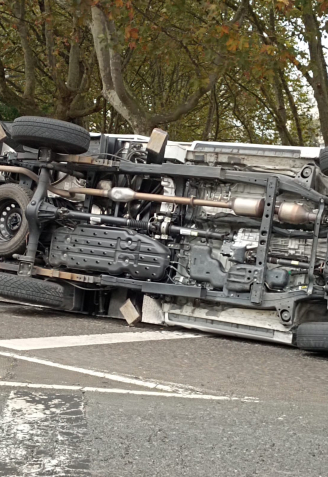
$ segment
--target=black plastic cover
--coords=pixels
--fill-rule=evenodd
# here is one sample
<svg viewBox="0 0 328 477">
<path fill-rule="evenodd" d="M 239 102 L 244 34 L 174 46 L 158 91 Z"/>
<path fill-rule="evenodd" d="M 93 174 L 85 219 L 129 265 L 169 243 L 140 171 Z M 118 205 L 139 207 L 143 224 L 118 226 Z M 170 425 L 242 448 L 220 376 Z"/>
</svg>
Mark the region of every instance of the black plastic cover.
<svg viewBox="0 0 328 477">
<path fill-rule="evenodd" d="M 265 281 L 269 288 L 275 290 L 279 290 L 283 289 L 288 285 L 290 276 L 287 270 L 283 269 L 273 268 L 275 269 L 269 269 L 266 273 L 266 277 Z"/>
<path fill-rule="evenodd" d="M 216 259 L 211 257 L 210 250 L 209 246 L 198 245 L 192 246 L 190 257 L 190 276 L 194 279 L 198 281 L 211 283 L 212 286 L 217 289 L 223 289 L 226 277 L 226 274 L 223 269 L 221 262 Z"/>
<path fill-rule="evenodd" d="M 263 268 L 259 268 L 252 265 L 240 264 L 231 267 L 227 274 L 226 287 L 229 291 L 240 292 L 249 292 L 250 288 L 254 281 L 259 279 L 261 273 L 263 273 Z"/>
<path fill-rule="evenodd" d="M 64 227 L 59 228 L 54 232 L 51 244 L 49 259 L 50 265 L 56 267 L 64 266 L 72 270 L 76 269 L 88 272 L 96 272 L 119 276 L 125 274 L 137 279 L 158 281 L 164 278 L 166 270 L 170 262 L 170 250 L 163 244 L 145 235 L 136 232 L 130 229 L 98 226 L 78 225 L 74 230 Z"/>
</svg>

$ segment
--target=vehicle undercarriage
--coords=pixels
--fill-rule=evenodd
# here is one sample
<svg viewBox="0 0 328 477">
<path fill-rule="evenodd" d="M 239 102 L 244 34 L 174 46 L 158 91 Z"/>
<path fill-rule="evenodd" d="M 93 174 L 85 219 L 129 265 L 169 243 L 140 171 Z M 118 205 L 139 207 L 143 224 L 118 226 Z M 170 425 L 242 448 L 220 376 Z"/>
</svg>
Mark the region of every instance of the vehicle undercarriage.
<svg viewBox="0 0 328 477">
<path fill-rule="evenodd" d="M 131 313 L 149 323 L 175 325 L 217 333 L 289 344 L 311 350 L 328 350 L 327 290 L 328 276 L 327 236 L 328 228 L 328 155 L 327 149 L 197 142 L 189 143 L 169 142 L 166 133 L 156 128 L 150 138 L 128 135 L 91 135 L 78 126 L 46 118 L 22 117 L 11 123 L 3 123 L 0 163 L 0 296 L 6 298 L 58 309 L 121 318 Z"/>
</svg>

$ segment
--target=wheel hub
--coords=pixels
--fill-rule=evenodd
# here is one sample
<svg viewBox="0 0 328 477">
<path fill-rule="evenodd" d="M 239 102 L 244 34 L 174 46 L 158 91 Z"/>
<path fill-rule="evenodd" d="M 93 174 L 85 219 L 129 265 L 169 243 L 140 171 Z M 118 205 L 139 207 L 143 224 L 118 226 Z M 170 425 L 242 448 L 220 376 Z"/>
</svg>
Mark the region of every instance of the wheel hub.
<svg viewBox="0 0 328 477">
<path fill-rule="evenodd" d="M 0 204 L 0 236 L 2 241 L 8 241 L 13 238 L 19 229 L 22 223 L 22 218 L 21 211 L 18 205 L 14 201 L 10 200 L 5 203 Z"/>
</svg>

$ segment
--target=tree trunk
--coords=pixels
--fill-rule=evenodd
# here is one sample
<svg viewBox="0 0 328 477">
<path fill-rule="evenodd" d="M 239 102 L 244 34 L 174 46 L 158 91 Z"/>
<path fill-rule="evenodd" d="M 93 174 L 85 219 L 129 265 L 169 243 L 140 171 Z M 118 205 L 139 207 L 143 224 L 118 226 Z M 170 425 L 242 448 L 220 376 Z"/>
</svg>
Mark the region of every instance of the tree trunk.
<svg viewBox="0 0 328 477">
<path fill-rule="evenodd" d="M 107 102 L 104 98 L 104 101 L 102 115 L 102 122 L 101 131 L 104 135 L 106 133 L 107 121 Z"/>
<path fill-rule="evenodd" d="M 310 56 L 310 65 L 312 73 L 312 77 L 308 75 L 306 77 L 308 81 L 313 89 L 319 112 L 322 135 L 326 146 L 328 145 L 328 81 L 327 66 L 323 52 L 322 38 L 319 24 L 314 12 L 311 0 L 308 0 L 303 16 L 303 20 L 306 34 L 306 39 L 308 43 Z"/>
<path fill-rule="evenodd" d="M 35 74 L 35 58 L 29 42 L 28 35 L 27 23 L 25 19 L 25 11 L 26 9 L 25 0 L 16 0 L 14 7 L 15 14 L 18 20 L 17 28 L 19 33 L 20 38 L 24 57 L 25 83 L 24 88 L 24 98 L 28 100 L 30 103 L 34 103 L 34 95 L 36 83 Z"/>
<path fill-rule="evenodd" d="M 175 105 L 171 111 L 166 111 L 159 114 L 152 114 L 141 105 L 129 90 L 124 81 L 122 59 L 119 53 L 119 42 L 114 21 L 109 18 L 108 12 L 104 12 L 101 7 L 101 3 L 97 2 L 91 6 L 91 13 L 92 17 L 91 28 L 103 86 L 103 94 L 105 98 L 131 126 L 136 134 L 149 135 L 154 127 L 175 122 L 196 108 L 201 98 L 211 90 L 217 82 L 219 77 L 224 75 L 228 65 L 225 55 L 219 50 L 213 63 L 214 67 L 209 70 L 208 74 L 199 79 L 197 88 L 181 103 Z M 242 0 L 231 22 L 234 27 L 241 26 L 248 7 L 248 0 Z M 199 66 L 196 65 L 198 74 Z"/>
</svg>

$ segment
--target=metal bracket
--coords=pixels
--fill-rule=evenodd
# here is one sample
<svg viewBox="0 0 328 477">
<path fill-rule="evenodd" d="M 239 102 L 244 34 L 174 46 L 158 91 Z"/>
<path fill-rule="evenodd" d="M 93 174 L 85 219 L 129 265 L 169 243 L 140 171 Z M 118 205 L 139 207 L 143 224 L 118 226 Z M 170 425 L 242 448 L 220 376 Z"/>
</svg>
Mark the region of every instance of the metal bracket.
<svg viewBox="0 0 328 477">
<path fill-rule="evenodd" d="M 314 184 L 316 176 L 316 166 L 314 165 L 309 164 L 305 166 L 304 166 L 301 171 L 297 174 L 295 179 L 302 185 L 308 189 L 312 188 Z"/>
<path fill-rule="evenodd" d="M 327 303 L 327 310 L 328 308 L 328 247 L 327 245 L 326 251 L 325 261 L 323 273 L 325 280 L 325 287 L 324 298 L 326 299 Z M 328 233 L 327 235 L 327 243 L 328 245 Z"/>
<path fill-rule="evenodd" d="M 49 163 L 55 160 L 55 156 L 51 149 L 47 148 L 40 148 L 38 152 L 38 160 L 42 162 Z"/>
<path fill-rule="evenodd" d="M 111 167 L 117 167 L 121 164 L 119 160 L 104 159 L 99 157 L 88 156 L 72 155 L 55 154 L 54 159 L 56 162 L 60 162 L 77 164 L 84 165 L 91 165 Z M 100 156 L 103 154 L 101 153 L 98 155 Z"/>
<path fill-rule="evenodd" d="M 277 178 L 272 176 L 268 180 L 265 205 L 260 229 L 257 253 L 256 266 L 260 268 L 262 272 L 258 274 L 258 276 L 254 281 L 251 294 L 251 302 L 258 304 L 262 302 L 267 264 L 267 256 L 270 242 L 273 218 L 275 211 L 275 201 L 278 182 Z"/>
<path fill-rule="evenodd" d="M 276 310 L 283 324 L 287 326 L 291 324 L 293 322 L 294 318 L 295 311 L 296 305 L 297 300 L 296 300 L 291 297 L 292 298 L 284 299 L 280 300 L 276 305 Z"/>
<path fill-rule="evenodd" d="M 165 163 L 163 165 L 151 164 L 137 164 L 124 161 L 120 163 L 119 172 L 129 174 L 144 174 L 161 176 L 165 175 L 173 177 L 181 176 L 185 178 L 192 178 L 194 177 L 206 179 L 218 179 L 223 181 L 227 181 L 247 183 L 265 187 L 267 186 L 269 179 L 273 177 L 272 174 L 268 174 L 252 172 L 244 172 L 228 170 L 218 166 L 204 166 L 180 165 Z M 293 178 L 278 174 L 275 176 L 279 181 L 279 190 L 282 192 L 290 192 L 301 196 L 306 199 L 311 200 L 317 203 L 322 199 L 328 204 L 328 197 L 312 189 L 309 189 L 303 184 Z"/>
<path fill-rule="evenodd" d="M 316 256 L 317 249 L 319 236 L 321 221 L 324 210 L 324 205 L 325 205 L 323 200 L 321 200 L 320 203 L 314 226 L 313 239 L 308 273 L 309 282 L 308 287 L 308 295 L 312 294 L 313 290 L 314 282 L 314 271 Z"/>
</svg>

